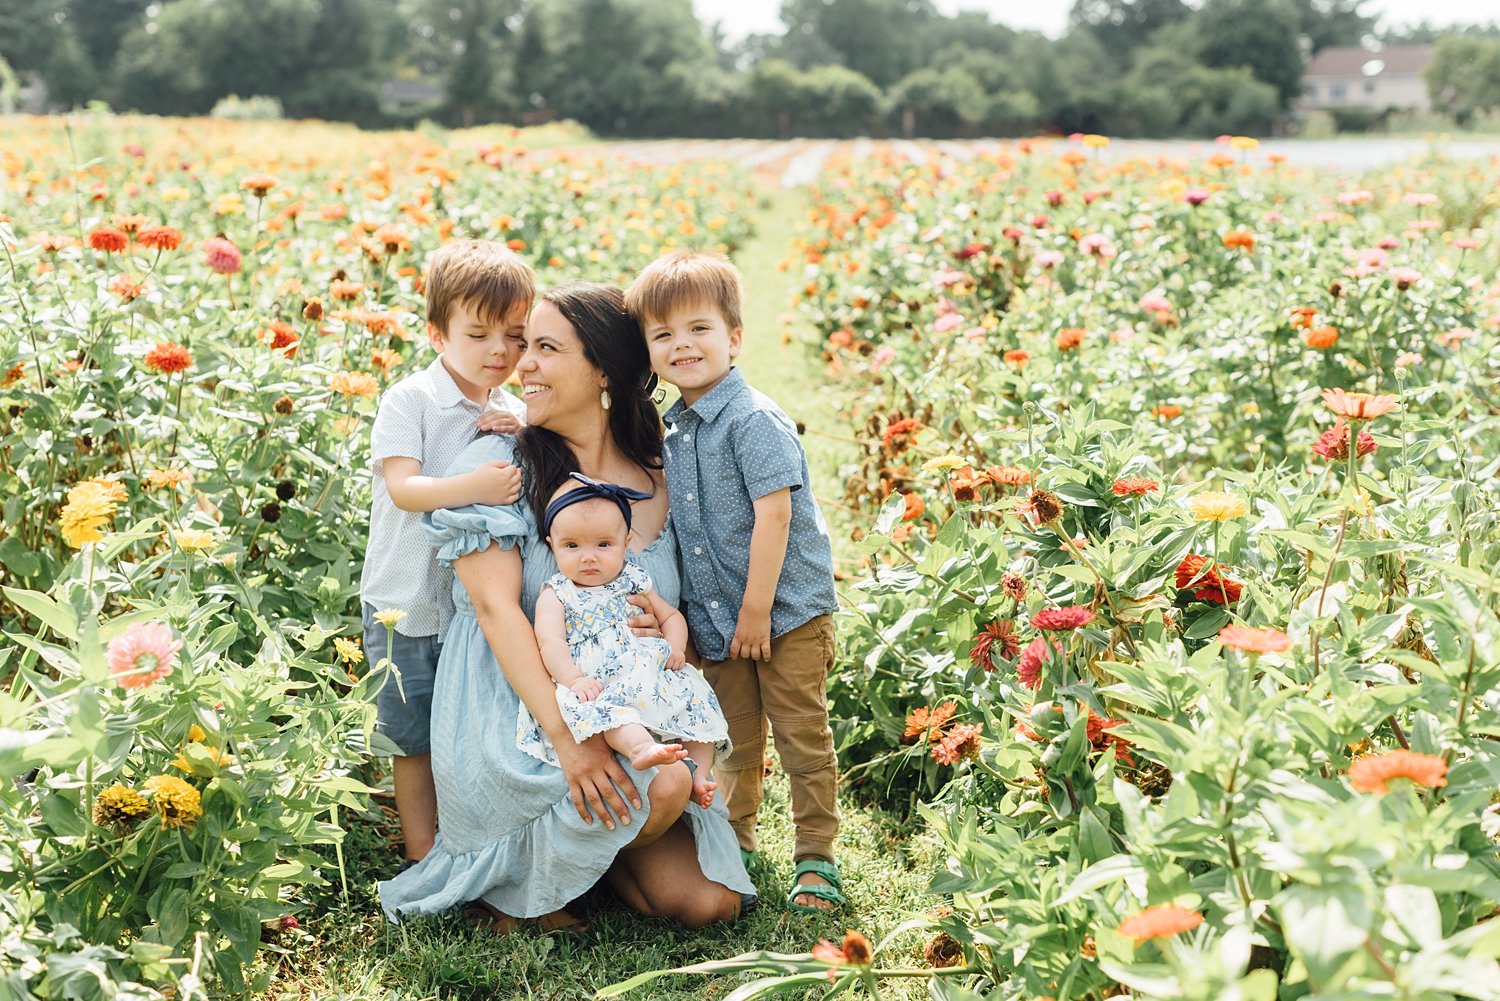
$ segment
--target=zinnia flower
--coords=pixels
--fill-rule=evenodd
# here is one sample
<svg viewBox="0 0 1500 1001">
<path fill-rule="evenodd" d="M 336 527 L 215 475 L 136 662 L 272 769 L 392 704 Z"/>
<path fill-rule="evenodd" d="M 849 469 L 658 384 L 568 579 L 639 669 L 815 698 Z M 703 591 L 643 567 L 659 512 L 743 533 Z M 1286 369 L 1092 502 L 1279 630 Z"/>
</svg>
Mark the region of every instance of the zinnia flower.
<svg viewBox="0 0 1500 1001">
<path fill-rule="evenodd" d="M 142 689 L 170 675 L 177 663 L 177 653 L 183 646 L 182 642 L 174 638 L 170 628 L 160 623 L 133 623 L 120 635 L 111 640 L 107 649 L 107 661 L 111 673 L 123 688 L 134 690 Z"/>
<path fill-rule="evenodd" d="M 1028 589 L 1027 581 L 1023 575 L 1015 571 L 1006 571 L 1001 578 L 1002 587 L 1006 594 L 1017 602 L 1024 600 Z"/>
<path fill-rule="evenodd" d="M 1328 350 L 1336 344 L 1339 338 L 1339 331 L 1330 324 L 1309 329 L 1303 339 L 1306 345 L 1317 350 Z"/>
<path fill-rule="evenodd" d="M 1217 491 L 1200 493 L 1187 500 L 1187 506 L 1196 520 L 1221 522 L 1244 516 L 1248 511 L 1248 507 L 1244 500 L 1233 494 Z"/>
<path fill-rule="evenodd" d="M 1022 467 L 1010 465 L 992 465 L 985 468 L 984 473 L 994 484 L 1002 486 L 1019 486 L 1031 482 L 1031 473 Z"/>
<path fill-rule="evenodd" d="M 1040 687 L 1042 670 L 1047 653 L 1048 640 L 1041 635 L 1032 640 L 1022 652 L 1017 664 L 1017 674 L 1021 683 L 1034 689 Z M 1050 644 L 1055 655 L 1061 656 L 1062 648 L 1054 639 Z"/>
<path fill-rule="evenodd" d="M 1328 459 L 1343 460 L 1348 458 L 1349 440 L 1349 427 L 1340 419 L 1333 428 L 1324 431 L 1311 447 L 1314 452 Z M 1357 456 L 1361 457 L 1377 450 L 1378 444 L 1368 432 L 1359 430 L 1356 440 Z"/>
<path fill-rule="evenodd" d="M 1399 404 L 1397 397 L 1389 394 L 1371 394 L 1359 392 L 1348 392 L 1342 389 L 1323 389 L 1322 397 L 1327 407 L 1338 416 L 1351 420 L 1366 420 L 1381 416 L 1397 408 Z"/>
<path fill-rule="evenodd" d="M 148 284 L 144 281 L 133 281 L 129 275 L 121 273 L 112 277 L 107 286 L 110 292 L 120 297 L 123 302 L 127 303 L 131 302 L 145 294 L 148 289 Z"/>
<path fill-rule="evenodd" d="M 1220 604 L 1237 602 L 1241 596 L 1243 585 L 1220 572 L 1220 568 L 1201 555 L 1189 554 L 1182 559 L 1175 572 L 1175 586 L 1180 591 L 1191 586 L 1195 588 L 1193 595 L 1197 600 Z"/>
<path fill-rule="evenodd" d="M 110 521 L 119 503 L 126 499 L 125 489 L 121 484 L 91 478 L 71 488 L 59 517 L 60 532 L 66 544 L 79 549 L 86 543 L 103 541 L 100 530 Z"/>
<path fill-rule="evenodd" d="M 1008 620 L 993 620 L 982 628 L 975 638 L 969 654 L 972 665 L 982 667 L 987 673 L 996 670 L 994 659 L 996 653 L 1005 660 L 1013 659 L 1020 650 L 1019 640 L 1013 630 L 1012 623 Z"/>
<path fill-rule="evenodd" d="M 92 230 L 87 236 L 87 242 L 91 248 L 107 253 L 121 252 L 127 249 L 129 242 L 127 234 L 117 228 L 105 226 Z"/>
<path fill-rule="evenodd" d="M 361 663 L 364 657 L 357 640 L 343 637 L 334 638 L 335 651 L 338 658 L 346 663 L 351 665 Z"/>
<path fill-rule="evenodd" d="M 1138 496 L 1159 490 L 1159 483 L 1153 479 L 1131 477 L 1116 480 L 1112 487 L 1113 492 L 1118 496 Z"/>
<path fill-rule="evenodd" d="M 1288 634 L 1273 628 L 1254 628 L 1234 624 L 1223 627 L 1218 638 L 1220 643 L 1229 648 L 1244 652 L 1258 654 L 1283 652 L 1291 647 L 1292 641 Z"/>
<path fill-rule="evenodd" d="M 170 375 L 187 369 L 192 363 L 192 356 L 188 349 L 173 342 L 159 342 L 156 346 L 149 350 L 144 357 L 145 365 L 153 371 Z"/>
<path fill-rule="evenodd" d="M 137 242 L 144 247 L 161 251 L 178 249 L 185 235 L 179 230 L 165 225 L 154 225 L 142 228 L 137 235 Z"/>
<path fill-rule="evenodd" d="M 931 756 L 941 764 L 952 765 L 961 760 L 976 758 L 980 752 L 982 727 L 976 724 L 958 724 L 932 746 Z"/>
<path fill-rule="evenodd" d="M 1152 414 L 1163 419 L 1172 419 L 1181 416 L 1183 410 L 1181 406 L 1173 404 L 1163 404 L 1153 407 Z"/>
<path fill-rule="evenodd" d="M 1084 328 L 1063 328 L 1056 336 L 1055 341 L 1057 348 L 1062 351 L 1066 351 L 1077 348 L 1082 342 L 1088 331 Z"/>
<path fill-rule="evenodd" d="M 332 391 L 348 397 L 358 396 L 367 398 L 375 396 L 379 390 L 379 385 L 375 378 L 370 373 L 341 371 L 334 374 L 330 382 L 330 387 Z"/>
<path fill-rule="evenodd" d="M 158 489 L 166 487 L 175 487 L 185 485 L 191 482 L 191 475 L 185 470 L 174 467 L 149 470 L 144 477 L 148 489 Z"/>
<path fill-rule="evenodd" d="M 277 186 L 278 180 L 275 176 L 267 174 L 256 174 L 247 176 L 241 179 L 240 184 L 241 189 L 250 191 L 252 195 L 258 198 L 264 198 L 271 190 Z"/>
<path fill-rule="evenodd" d="M 393 608 L 374 612 L 372 617 L 377 622 L 389 628 L 394 626 L 406 616 L 406 611 L 398 608 Z"/>
<path fill-rule="evenodd" d="M 1351 786 L 1355 791 L 1382 794 L 1390 792 L 1390 781 L 1404 779 L 1420 786 L 1431 788 L 1446 786 L 1448 765 L 1441 757 L 1400 749 L 1359 758 L 1348 770 Z"/>
<path fill-rule="evenodd" d="M 196 788 L 176 776 L 158 775 L 145 780 L 144 790 L 152 796 L 152 803 L 162 820 L 164 827 L 190 827 L 202 813 L 200 794 Z"/>
<path fill-rule="evenodd" d="M 923 738 L 930 742 L 940 739 L 945 729 L 950 723 L 958 707 L 954 701 L 947 701 L 933 709 L 922 707 L 915 709 L 907 716 L 904 739 Z"/>
<path fill-rule="evenodd" d="M 846 965 L 867 965 L 873 961 L 873 948 L 866 936 L 856 930 L 847 930 L 841 946 L 836 946 L 827 940 L 821 940 L 812 950 L 812 957 L 833 966 Z M 834 970 L 829 970 L 830 979 L 834 978 Z"/>
<path fill-rule="evenodd" d="M 965 465 L 967 460 L 958 455 L 950 453 L 934 457 L 924 462 L 921 469 L 925 472 L 952 470 Z"/>
<path fill-rule="evenodd" d="M 1231 249 L 1243 249 L 1249 251 L 1253 250 L 1256 241 L 1253 234 L 1245 230 L 1233 230 L 1223 235 L 1222 240 L 1224 247 Z"/>
<path fill-rule="evenodd" d="M 1040 610 L 1032 615 L 1030 621 L 1033 628 L 1045 631 L 1071 631 L 1086 625 L 1095 618 L 1095 612 L 1085 607 L 1076 605 Z"/>
<path fill-rule="evenodd" d="M 1037 525 L 1046 525 L 1060 518 L 1064 511 L 1063 503 L 1054 493 L 1039 489 L 1033 489 L 1019 509 L 1022 513 L 1028 513 L 1033 516 Z"/>
<path fill-rule="evenodd" d="M 894 453 L 898 453 L 907 449 L 913 444 L 917 433 L 924 427 L 920 422 L 912 418 L 904 418 L 888 423 L 882 435 L 882 442 L 885 449 Z"/>
<path fill-rule="evenodd" d="M 1029 360 L 1030 354 L 1023 350 L 1015 349 L 1004 351 L 1002 358 L 1004 362 L 1018 369 L 1023 368 Z"/>
<path fill-rule="evenodd" d="M 1203 922 L 1202 914 L 1174 904 L 1165 904 L 1147 908 L 1126 918 L 1117 928 L 1120 933 L 1134 939 L 1137 946 L 1151 939 L 1172 937 L 1197 927 Z"/>
<path fill-rule="evenodd" d="M 237 273 L 241 268 L 242 260 L 241 253 L 233 243 L 220 235 L 207 240 L 202 244 L 205 262 L 216 273 L 226 275 Z"/>
<path fill-rule="evenodd" d="M 102 790 L 95 801 L 92 818 L 96 825 L 102 827 L 118 826 L 130 827 L 149 814 L 150 806 L 144 796 L 135 789 L 116 784 Z"/>
</svg>

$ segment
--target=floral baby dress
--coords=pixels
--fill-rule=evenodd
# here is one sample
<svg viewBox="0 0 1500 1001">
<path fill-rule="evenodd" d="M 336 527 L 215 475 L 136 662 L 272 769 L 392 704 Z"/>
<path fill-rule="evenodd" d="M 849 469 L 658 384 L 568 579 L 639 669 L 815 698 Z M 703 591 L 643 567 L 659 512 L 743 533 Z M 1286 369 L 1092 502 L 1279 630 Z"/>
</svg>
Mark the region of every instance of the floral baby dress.
<svg viewBox="0 0 1500 1001">
<path fill-rule="evenodd" d="M 727 725 L 714 692 L 702 674 L 690 664 L 675 672 L 664 667 L 671 649 L 663 637 L 635 637 L 626 621 L 639 610 L 628 602 L 629 596 L 650 591 L 653 582 L 644 570 L 627 561 L 620 575 L 607 584 L 582 588 L 558 572 L 545 585 L 556 593 L 564 608 L 567 645 L 579 671 L 601 682 L 603 690 L 593 701 L 582 701 L 569 687 L 557 684 L 557 699 L 563 718 L 578 741 L 632 722 L 642 724 L 659 740 L 670 742 L 693 741 L 714 744 L 716 762 L 730 751 Z M 556 751 L 524 704 L 517 720 L 517 747 L 554 766 L 559 763 Z"/>
</svg>

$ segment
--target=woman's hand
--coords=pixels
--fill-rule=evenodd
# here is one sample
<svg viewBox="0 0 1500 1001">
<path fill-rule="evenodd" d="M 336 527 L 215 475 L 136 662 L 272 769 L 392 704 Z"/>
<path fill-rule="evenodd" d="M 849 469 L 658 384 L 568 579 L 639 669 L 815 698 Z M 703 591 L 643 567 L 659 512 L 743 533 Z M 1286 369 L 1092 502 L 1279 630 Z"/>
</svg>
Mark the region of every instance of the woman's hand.
<svg viewBox="0 0 1500 1001">
<path fill-rule="evenodd" d="M 630 595 L 628 601 L 642 610 L 639 614 L 630 617 L 627 622 L 635 636 L 642 637 L 663 637 L 659 620 L 652 610 L 652 606 L 648 596 L 644 594 Z"/>
<path fill-rule="evenodd" d="M 639 792 L 601 735 L 596 735 L 581 743 L 575 743 L 569 734 L 564 740 L 554 742 L 561 766 L 569 783 L 570 797 L 581 818 L 591 825 L 596 814 L 610 831 L 614 829 L 614 817 L 618 817 L 623 824 L 629 825 L 632 819 L 618 790 L 625 790 L 635 808 L 641 808 Z"/>
</svg>

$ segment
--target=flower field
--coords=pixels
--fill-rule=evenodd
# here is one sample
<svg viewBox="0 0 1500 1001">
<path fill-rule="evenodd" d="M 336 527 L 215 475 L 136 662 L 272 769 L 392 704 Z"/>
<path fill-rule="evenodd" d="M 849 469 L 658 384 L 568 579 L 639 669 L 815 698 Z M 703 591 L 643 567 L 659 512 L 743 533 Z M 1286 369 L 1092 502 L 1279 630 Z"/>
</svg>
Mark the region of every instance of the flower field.
<svg viewBox="0 0 1500 1001">
<path fill-rule="evenodd" d="M 440 143 L 415 134 L 373 135 L 321 126 L 252 132 L 222 123 L 83 125 L 69 137 L 58 123 L 30 122 L 5 135 L 0 233 L 0 473 L 5 695 L 0 696 L 0 973 L 11 997 L 157 997 L 145 984 L 235 991 L 262 941 L 295 940 L 300 887 L 348 876 L 324 864 L 342 837 L 339 811 L 360 808 L 373 714 L 358 637 L 357 594 L 369 499 L 364 468 L 375 395 L 427 359 L 419 274 L 424 257 L 450 234 L 502 238 L 534 261 L 544 282 L 563 275 L 625 280 L 666 245 L 691 239 L 733 249 L 748 231 L 746 179 L 717 164 L 635 169 L 623 178 L 596 156 L 534 157 L 515 140 Z"/>
<path fill-rule="evenodd" d="M 1427 162 L 1374 176 L 1339 177 L 1253 156 L 1255 140 L 1237 140 L 1198 162 L 1095 162 L 1102 136 L 1064 147 L 1022 143 L 1000 155 L 946 169 L 896 162 L 856 165 L 820 185 L 793 265 L 803 283 L 798 306 L 848 403 L 849 433 L 866 444 L 844 501 L 863 513 L 870 574 L 852 586 L 841 673 L 832 690 L 847 778 L 876 798 L 921 812 L 950 855 L 932 887 L 952 900 L 925 919 L 938 930 L 926 958 L 956 971 L 933 985 L 935 998 L 1500 997 L 1498 700 L 1500 696 L 1500 499 L 1495 478 L 1500 427 L 1500 285 L 1496 285 L 1497 166 Z M 881 959 L 840 973 L 868 980 Z"/>
<path fill-rule="evenodd" d="M 825 503 L 856 536 L 839 544 L 864 567 L 843 582 L 840 670 L 829 692 L 850 797 L 922 823 L 948 860 L 931 885 L 944 904 L 883 937 L 851 912 L 843 944 L 704 963 L 698 973 L 762 973 L 731 997 L 859 986 L 876 997 L 927 978 L 938 1000 L 1500 998 L 1500 756 L 1500 283 L 1500 164 L 1430 159 L 1369 175 L 1303 170 L 1240 139 L 1195 159 L 1105 159 L 1100 137 L 1007 145 L 960 162 L 877 156 L 832 161 L 805 198 L 806 217 L 785 274 L 812 381 L 838 400 L 849 459 Z M 326 126 L 39 120 L 0 125 L 0 499 L 0 672 L 0 978 L 17 998 L 197 998 L 257 989 L 257 951 L 297 953 L 312 895 L 348 893 L 342 843 L 370 791 L 373 714 L 356 613 L 369 487 L 363 476 L 375 396 L 424 360 L 421 261 L 449 235 L 503 238 L 534 262 L 543 283 L 576 277 L 624 281 L 666 246 L 745 246 L 763 198 L 749 170 L 711 160 L 626 166 L 591 149 L 537 152 L 509 132 L 367 134 Z"/>
</svg>

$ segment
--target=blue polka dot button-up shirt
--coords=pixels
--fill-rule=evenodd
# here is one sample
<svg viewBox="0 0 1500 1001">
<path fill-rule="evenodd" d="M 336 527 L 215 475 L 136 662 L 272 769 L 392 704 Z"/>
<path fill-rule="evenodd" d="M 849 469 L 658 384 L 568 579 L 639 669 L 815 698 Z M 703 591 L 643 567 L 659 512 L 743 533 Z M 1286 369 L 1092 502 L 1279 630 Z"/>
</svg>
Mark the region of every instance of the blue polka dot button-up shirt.
<svg viewBox="0 0 1500 1001">
<path fill-rule="evenodd" d="M 671 518 L 678 540 L 683 569 L 683 609 L 698 653 L 708 660 L 727 660 L 747 584 L 755 499 L 790 487 L 792 508 L 787 552 L 775 593 L 771 617 L 771 636 L 778 637 L 837 607 L 829 532 L 814 498 L 806 457 L 793 423 L 770 398 L 750 387 L 735 368 L 690 408 L 680 398 L 665 414 L 664 464 L 669 489 Z"/>
</svg>

